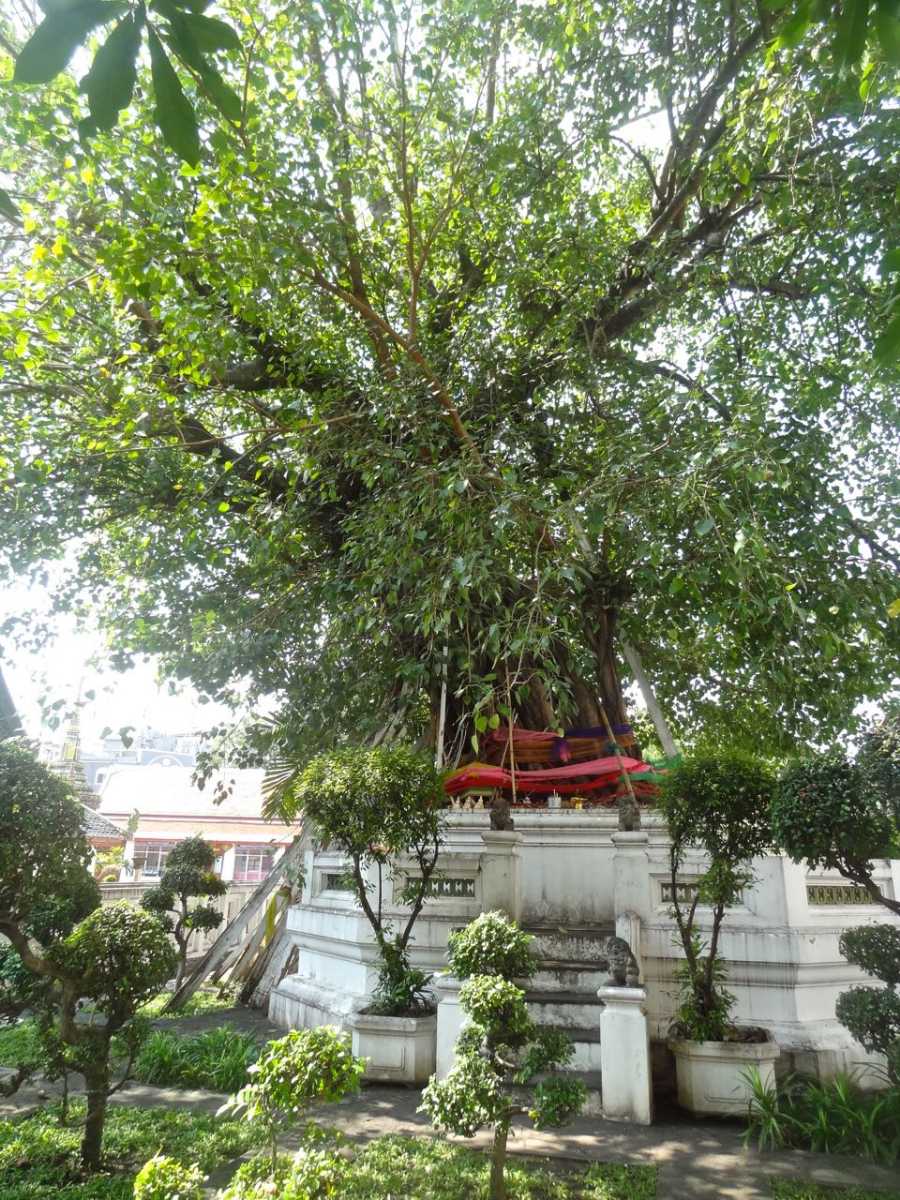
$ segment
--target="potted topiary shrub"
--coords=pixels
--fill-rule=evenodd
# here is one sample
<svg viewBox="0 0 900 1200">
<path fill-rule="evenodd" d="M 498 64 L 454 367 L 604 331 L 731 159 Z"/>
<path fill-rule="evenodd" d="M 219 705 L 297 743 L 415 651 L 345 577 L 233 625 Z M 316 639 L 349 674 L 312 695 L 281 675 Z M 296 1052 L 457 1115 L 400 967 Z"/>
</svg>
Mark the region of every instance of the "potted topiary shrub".
<svg viewBox="0 0 900 1200">
<path fill-rule="evenodd" d="M 434 1071 L 436 1034 L 435 1003 L 428 987 L 431 977 L 410 964 L 409 947 L 415 923 L 423 907 L 437 863 L 442 834 L 441 808 L 444 796 L 439 773 L 428 758 L 402 746 L 369 750 L 345 749 L 318 756 L 285 787 L 278 808 L 286 819 L 295 820 L 301 813 L 312 823 L 321 842 L 340 849 L 346 856 L 356 898 L 373 931 L 380 962 L 372 1002 L 350 1019 L 354 1053 L 368 1059 L 367 1079 L 423 1083 Z M 397 859 L 410 857 L 416 866 L 391 890 L 394 906 L 409 910 L 403 915 L 388 916 L 385 901 L 386 889 L 397 882 Z M 373 867 L 374 883 L 367 877 Z"/>
<path fill-rule="evenodd" d="M 682 994 L 676 1018 L 671 1027 L 669 1045 L 676 1059 L 679 1104 L 695 1113 L 732 1114 L 745 1112 L 751 1096 L 746 1068 L 757 1067 L 764 1082 L 773 1080 L 778 1048 L 764 1030 L 735 1026 L 732 1017 L 734 999 L 725 986 L 727 970 L 720 953 L 720 934 L 726 912 L 752 883 L 751 860 L 766 851 L 771 840 L 769 814 L 774 779 L 765 766 L 747 755 L 732 753 L 694 755 L 671 769 L 663 780 L 660 804 L 669 828 L 672 913 L 676 923 L 676 940 L 685 954 L 676 971 Z M 679 875 L 690 847 L 704 851 L 709 860 L 686 897 Z"/>
</svg>

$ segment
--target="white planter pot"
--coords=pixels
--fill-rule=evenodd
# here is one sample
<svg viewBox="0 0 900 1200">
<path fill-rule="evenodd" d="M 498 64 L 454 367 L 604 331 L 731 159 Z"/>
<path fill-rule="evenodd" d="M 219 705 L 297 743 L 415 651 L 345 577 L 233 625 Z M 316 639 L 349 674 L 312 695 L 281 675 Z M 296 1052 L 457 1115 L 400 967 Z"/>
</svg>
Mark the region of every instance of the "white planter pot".
<svg viewBox="0 0 900 1200">
<path fill-rule="evenodd" d="M 756 1067 L 765 1086 L 773 1086 L 775 1081 L 774 1066 L 780 1052 L 777 1043 L 698 1042 L 672 1039 L 668 1044 L 676 1059 L 678 1098 L 680 1106 L 696 1114 L 710 1114 L 746 1116 L 753 1091 L 743 1074 L 748 1068 Z"/>
<path fill-rule="evenodd" d="M 347 1021 L 352 1034 L 352 1054 L 368 1059 L 365 1075 L 366 1080 L 410 1083 L 425 1083 L 435 1071 L 437 1018 L 433 1015 L 422 1017 L 394 1017 L 357 1013 Z"/>
</svg>

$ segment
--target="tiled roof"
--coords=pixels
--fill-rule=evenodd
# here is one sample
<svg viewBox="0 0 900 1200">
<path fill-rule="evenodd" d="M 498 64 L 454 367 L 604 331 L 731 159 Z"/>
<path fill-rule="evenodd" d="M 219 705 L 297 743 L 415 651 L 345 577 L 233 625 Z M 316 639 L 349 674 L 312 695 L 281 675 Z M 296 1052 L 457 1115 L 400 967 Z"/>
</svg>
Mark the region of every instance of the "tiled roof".
<svg viewBox="0 0 900 1200">
<path fill-rule="evenodd" d="M 89 838 L 113 838 L 125 840 L 125 832 L 106 818 L 86 805 L 82 804 L 83 817 L 82 817 L 84 833 Z"/>
</svg>

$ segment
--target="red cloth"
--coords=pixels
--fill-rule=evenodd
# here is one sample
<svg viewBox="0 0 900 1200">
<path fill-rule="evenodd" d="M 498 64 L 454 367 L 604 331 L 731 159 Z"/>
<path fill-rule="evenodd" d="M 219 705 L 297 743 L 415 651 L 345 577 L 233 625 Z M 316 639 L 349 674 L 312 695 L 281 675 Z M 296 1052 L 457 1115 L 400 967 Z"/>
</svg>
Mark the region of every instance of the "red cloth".
<svg viewBox="0 0 900 1200">
<path fill-rule="evenodd" d="M 648 763 L 625 756 L 620 760 L 615 756 L 611 756 L 548 769 L 516 771 L 515 777 L 517 792 L 547 794 L 555 791 L 565 795 L 591 791 L 614 784 L 620 778 L 623 767 L 629 774 L 649 771 Z M 479 764 L 473 764 L 460 770 L 445 781 L 445 791 L 450 794 L 476 787 L 512 789 L 512 773 L 504 768 Z"/>
</svg>

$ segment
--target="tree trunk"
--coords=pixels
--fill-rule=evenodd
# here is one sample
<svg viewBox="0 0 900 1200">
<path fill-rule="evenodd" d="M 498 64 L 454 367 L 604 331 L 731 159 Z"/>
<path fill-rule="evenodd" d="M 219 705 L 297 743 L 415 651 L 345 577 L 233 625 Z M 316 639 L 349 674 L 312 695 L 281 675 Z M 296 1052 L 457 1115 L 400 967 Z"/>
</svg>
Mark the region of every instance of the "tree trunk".
<svg viewBox="0 0 900 1200">
<path fill-rule="evenodd" d="M 614 607 L 597 606 L 592 625 L 587 634 L 594 656 L 600 699 L 612 726 L 626 724 L 626 713 L 615 653 L 615 634 L 617 613 Z"/>
<path fill-rule="evenodd" d="M 81 1148 L 81 1160 L 84 1167 L 90 1171 L 99 1170 L 101 1164 L 102 1142 L 107 1106 L 109 1086 L 109 1070 L 108 1061 L 109 1045 L 108 1040 L 101 1052 L 102 1063 L 92 1064 L 89 1070 L 85 1070 L 87 1112 Z"/>
<path fill-rule="evenodd" d="M 490 1200 L 506 1200 L 507 1194 L 505 1176 L 505 1170 L 507 1147 L 507 1143 L 510 1121 L 507 1119 L 496 1126 L 493 1139 L 490 1184 Z"/>
</svg>

